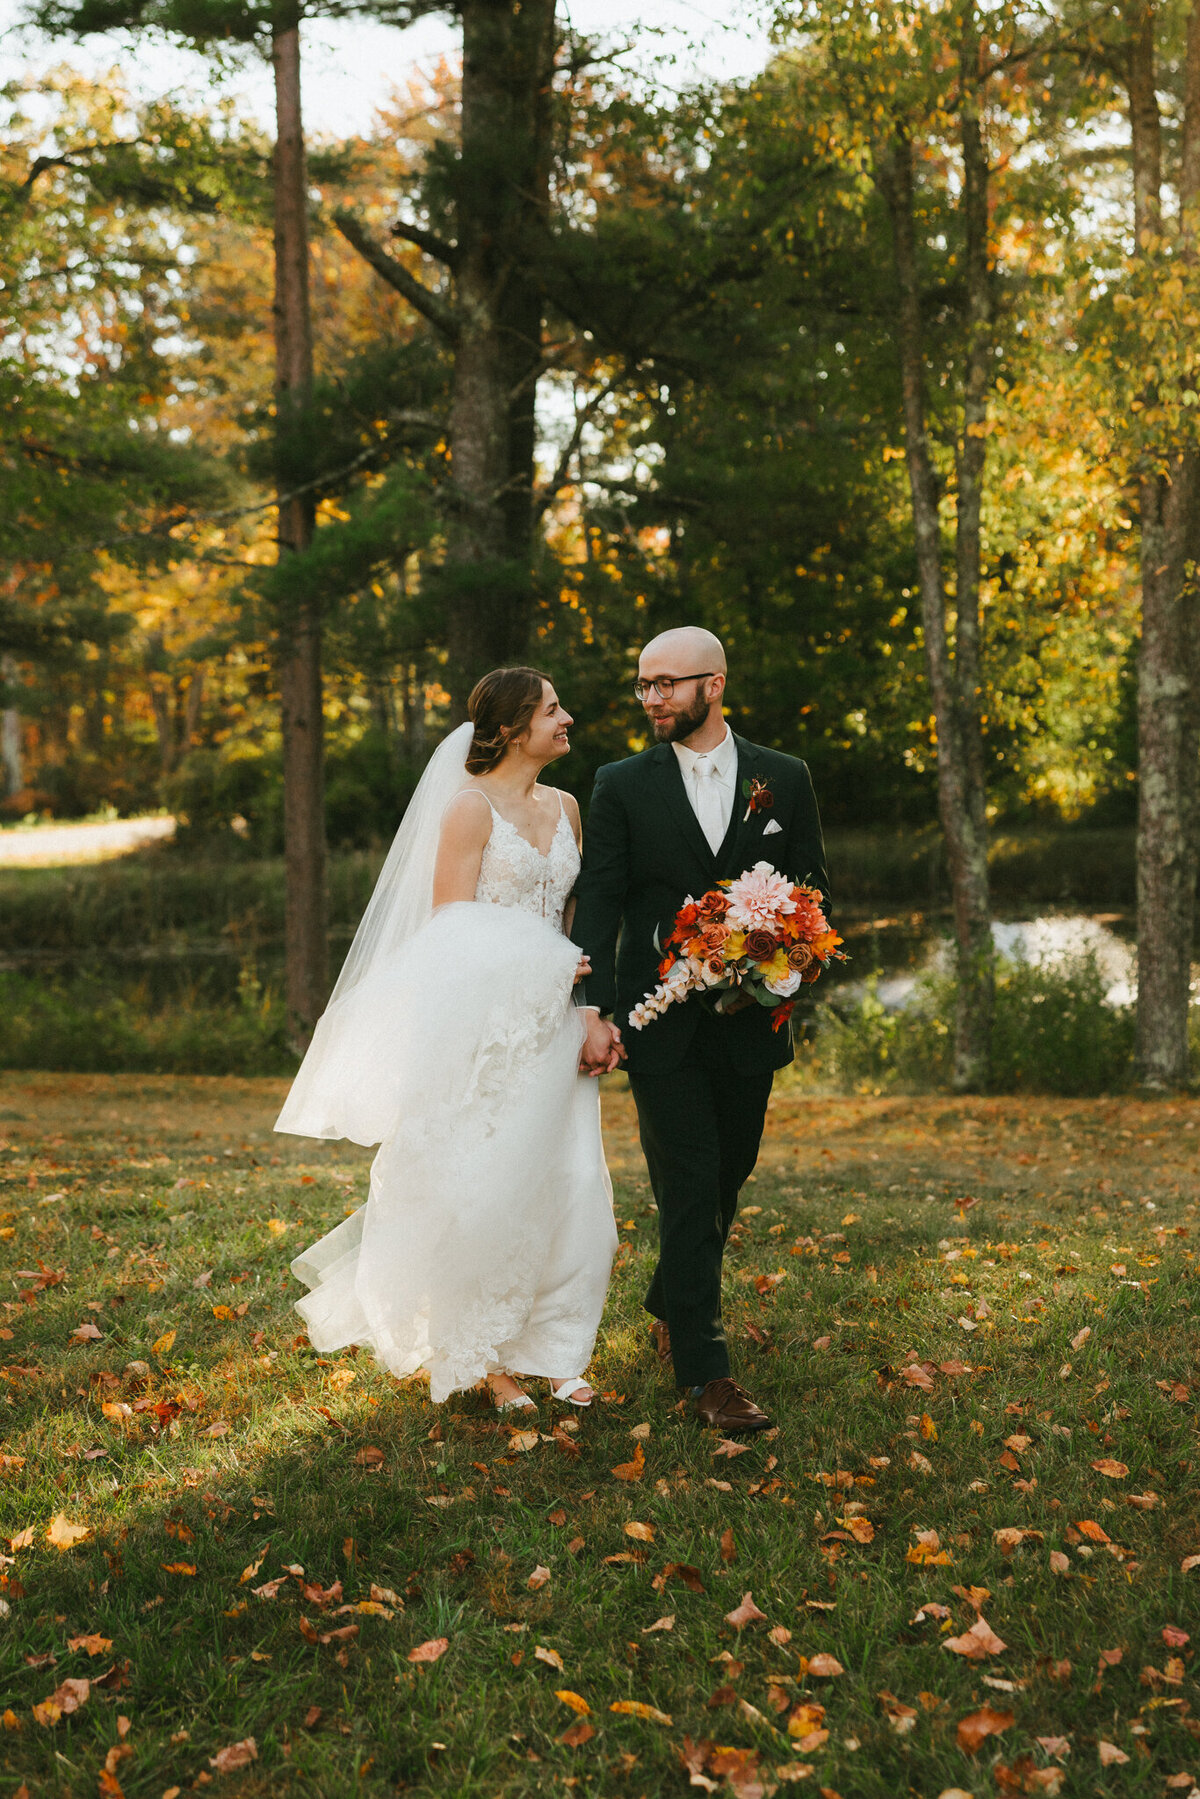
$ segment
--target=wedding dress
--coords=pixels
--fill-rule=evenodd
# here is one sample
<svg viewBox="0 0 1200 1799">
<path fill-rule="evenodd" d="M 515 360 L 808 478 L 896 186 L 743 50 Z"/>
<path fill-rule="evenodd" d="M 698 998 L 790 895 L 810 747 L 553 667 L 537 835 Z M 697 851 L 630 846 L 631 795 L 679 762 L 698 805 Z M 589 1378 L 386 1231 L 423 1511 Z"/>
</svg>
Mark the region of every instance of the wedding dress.
<svg viewBox="0 0 1200 1799">
<path fill-rule="evenodd" d="M 292 1270 L 311 1290 L 296 1306 L 320 1352 L 359 1343 L 398 1377 L 426 1368 L 435 1403 L 499 1370 L 562 1379 L 583 1374 L 592 1353 L 616 1245 L 611 1189 L 602 1149 L 597 1082 L 577 1073 L 583 1030 L 571 997 L 578 952 L 563 933 L 563 912 L 580 867 L 575 838 L 562 811 L 545 856 L 495 810 L 473 901 L 444 905 L 406 935 L 394 927 L 399 903 L 363 920 L 369 951 L 344 994 L 336 990 L 276 1129 L 379 1142 L 366 1203 L 292 1262 Z M 421 879 L 433 884 L 426 824 Z"/>
</svg>

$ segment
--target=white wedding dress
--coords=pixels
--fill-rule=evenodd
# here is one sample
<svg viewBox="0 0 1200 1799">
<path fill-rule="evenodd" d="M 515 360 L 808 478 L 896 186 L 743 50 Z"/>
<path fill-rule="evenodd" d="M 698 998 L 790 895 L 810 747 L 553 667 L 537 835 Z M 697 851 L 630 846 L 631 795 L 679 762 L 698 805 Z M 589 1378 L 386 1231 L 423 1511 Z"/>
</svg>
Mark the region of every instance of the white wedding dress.
<svg viewBox="0 0 1200 1799">
<path fill-rule="evenodd" d="M 563 933 L 563 912 L 580 867 L 575 838 L 562 811 L 548 855 L 543 855 L 495 811 L 473 902 L 445 905 L 373 966 L 368 1007 L 361 986 L 331 1003 L 309 1053 L 325 1084 L 317 1092 L 302 1070 L 276 1128 L 380 1142 L 366 1204 L 294 1260 L 292 1270 L 312 1290 L 296 1306 L 318 1351 L 363 1344 L 398 1377 L 426 1368 L 435 1403 L 499 1370 L 558 1379 L 582 1375 L 592 1354 L 616 1244 L 611 1189 L 601 1145 L 598 1083 L 576 1072 L 583 1032 L 571 995 L 579 953 Z M 338 1109 L 320 1104 L 331 1081 L 341 1095 Z"/>
</svg>

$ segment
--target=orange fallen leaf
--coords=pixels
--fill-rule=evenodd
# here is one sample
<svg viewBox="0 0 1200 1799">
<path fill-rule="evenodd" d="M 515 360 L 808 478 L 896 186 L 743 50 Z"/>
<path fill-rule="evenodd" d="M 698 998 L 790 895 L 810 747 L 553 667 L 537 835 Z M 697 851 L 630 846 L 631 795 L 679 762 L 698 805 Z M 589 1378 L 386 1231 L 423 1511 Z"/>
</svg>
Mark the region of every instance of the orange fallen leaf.
<svg viewBox="0 0 1200 1799">
<path fill-rule="evenodd" d="M 652 1585 L 655 1591 L 662 1592 L 668 1580 L 674 1577 L 679 1579 L 689 1591 L 700 1593 L 705 1591 L 699 1570 L 692 1565 L 672 1562 L 665 1565 L 661 1573 L 653 1578 Z"/>
<path fill-rule="evenodd" d="M 914 1728 L 919 1715 L 916 1709 L 905 1704 L 888 1690 L 881 1690 L 877 1695 L 883 1705 L 888 1725 L 896 1735 L 906 1735 Z"/>
<path fill-rule="evenodd" d="M 657 1618 L 651 1625 L 643 1627 L 641 1634 L 650 1634 L 669 1631 L 673 1630 L 676 1621 L 674 1613 Z"/>
<path fill-rule="evenodd" d="M 733 1532 L 731 1528 L 726 1528 L 720 1539 L 720 1547 L 722 1559 L 727 1563 L 731 1563 L 736 1560 L 736 1550 Z"/>
<path fill-rule="evenodd" d="M 1092 1520 L 1086 1519 L 1076 1521 L 1075 1528 L 1090 1541 L 1103 1544 L 1107 1544 L 1110 1540 L 1107 1534 L 1099 1524 Z"/>
<path fill-rule="evenodd" d="M 1109 1478 L 1118 1479 L 1125 1479 L 1128 1475 L 1129 1469 L 1126 1464 L 1113 1458 L 1105 1457 L 1091 1463 L 1092 1468 Z"/>
<path fill-rule="evenodd" d="M 168 1573 L 188 1577 L 194 1577 L 198 1571 L 195 1564 L 181 1561 L 177 1562 L 160 1564 L 163 1570 Z"/>
<path fill-rule="evenodd" d="M 968 1753 L 974 1754 L 988 1736 L 999 1733 L 1011 1727 L 1015 1720 L 1015 1713 L 995 1711 L 990 1705 L 985 1704 L 982 1708 L 958 1721 L 956 1734 L 959 1747 Z"/>
<path fill-rule="evenodd" d="M 645 1455 L 640 1440 L 635 1446 L 634 1456 L 631 1461 L 614 1466 L 611 1471 L 616 1478 L 622 1481 L 629 1482 L 639 1481 L 644 1477 L 645 1463 Z"/>
<path fill-rule="evenodd" d="M 613 1713 L 632 1716 L 669 1727 L 673 1725 L 673 1717 L 644 1702 L 625 1700 L 612 1702 L 608 1710 Z"/>
<path fill-rule="evenodd" d="M 1049 1562 L 1052 1572 L 1062 1575 L 1068 1572 L 1070 1567 L 1069 1559 L 1064 1552 L 1057 1550 L 1051 1550 L 1049 1558 Z"/>
<path fill-rule="evenodd" d="M 1080 1350 L 1089 1339 L 1092 1334 L 1092 1329 L 1088 1326 L 1084 1326 L 1071 1340 L 1071 1348 L 1074 1352 Z"/>
<path fill-rule="evenodd" d="M 111 1421 L 119 1421 L 132 1416 L 132 1408 L 128 1403 L 121 1401 L 104 1401 L 101 1406 L 102 1415 Z"/>
<path fill-rule="evenodd" d="M 725 1621 L 731 1624 L 737 1631 L 752 1623 L 766 1620 L 767 1615 L 754 1604 L 751 1591 L 747 1591 L 743 1596 L 740 1604 L 725 1616 Z"/>
<path fill-rule="evenodd" d="M 577 1724 L 571 1726 L 561 1734 L 558 1740 L 567 1747 L 580 1747 L 595 1735 L 595 1728 L 585 1720 L 581 1719 Z"/>
<path fill-rule="evenodd" d="M 436 1662 L 449 1649 L 449 1638 L 441 1637 L 429 1640 L 409 1651 L 407 1659 L 410 1663 L 426 1664 Z"/>
<path fill-rule="evenodd" d="M 83 1648 L 90 1657 L 106 1653 L 112 1649 L 112 1640 L 96 1633 L 69 1638 L 68 1643 L 69 1650 L 76 1650 Z"/>
<path fill-rule="evenodd" d="M 167 1354 L 175 1343 L 177 1333 L 173 1328 L 160 1336 L 152 1345 L 152 1353 L 161 1358 Z"/>
<path fill-rule="evenodd" d="M 1174 1625 L 1168 1625 L 1163 1627 L 1161 1634 L 1162 1639 L 1168 1647 L 1177 1648 L 1184 1647 L 1190 1640 L 1189 1633 Z"/>
<path fill-rule="evenodd" d="M 70 1340 L 76 1342 L 83 1343 L 100 1340 L 102 1334 L 98 1327 L 91 1321 L 85 1321 L 70 1333 Z"/>
<path fill-rule="evenodd" d="M 623 1528 L 623 1533 L 632 1539 L 643 1542 L 653 1542 L 655 1538 L 655 1528 L 651 1525 L 636 1521 L 626 1522 Z"/>
<path fill-rule="evenodd" d="M 1111 1742 L 1100 1739 L 1097 1745 L 1100 1764 L 1105 1767 L 1115 1765 L 1120 1765 L 1128 1763 L 1130 1759 L 1129 1755 Z"/>
<path fill-rule="evenodd" d="M 46 1533 L 46 1542 L 60 1550 L 66 1550 L 87 1539 L 92 1535 L 91 1527 L 69 1521 L 64 1514 L 60 1513 L 54 1516 Z"/>
<path fill-rule="evenodd" d="M 508 1438 L 508 1448 L 513 1453 L 527 1453 L 536 1448 L 539 1442 L 539 1433 L 535 1430 L 512 1430 Z"/>
<path fill-rule="evenodd" d="M 792 1633 L 786 1626 L 776 1625 L 767 1634 L 769 1640 L 781 1647 L 786 1646 L 792 1639 Z"/>
<path fill-rule="evenodd" d="M 592 1712 L 588 1703 L 579 1693 L 566 1689 L 555 1690 L 555 1697 L 581 1716 L 588 1716 Z"/>
<path fill-rule="evenodd" d="M 537 1591 L 549 1582 L 551 1575 L 550 1569 L 542 1565 L 537 1565 L 526 1582 L 528 1590 Z"/>
<path fill-rule="evenodd" d="M 942 1644 L 942 1648 L 971 1660 L 982 1660 L 991 1655 L 1002 1653 L 1006 1646 L 980 1615 L 966 1632 L 959 1636 L 946 1639 Z"/>
<path fill-rule="evenodd" d="M 564 1671 L 564 1665 L 562 1657 L 559 1652 L 542 1645 L 536 1645 L 534 1652 L 535 1659 L 555 1668 L 560 1672 Z"/>
<path fill-rule="evenodd" d="M 258 1752 L 256 1742 L 252 1736 L 229 1745 L 219 1750 L 215 1756 L 209 1758 L 209 1764 L 220 1773 L 227 1773 L 246 1766 L 257 1759 Z"/>
<path fill-rule="evenodd" d="M 838 1678 L 845 1672 L 843 1665 L 832 1655 L 826 1652 L 819 1652 L 810 1658 L 802 1658 L 807 1660 L 806 1673 L 821 1678 Z"/>
</svg>

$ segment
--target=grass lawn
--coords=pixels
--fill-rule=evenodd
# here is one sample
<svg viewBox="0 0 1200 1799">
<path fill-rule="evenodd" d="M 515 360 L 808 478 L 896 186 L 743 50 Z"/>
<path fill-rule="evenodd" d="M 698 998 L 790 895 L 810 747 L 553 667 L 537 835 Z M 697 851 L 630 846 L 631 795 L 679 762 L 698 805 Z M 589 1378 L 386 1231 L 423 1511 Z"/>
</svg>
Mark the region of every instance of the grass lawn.
<svg viewBox="0 0 1200 1799">
<path fill-rule="evenodd" d="M 398 1385 L 354 1353 L 319 1359 L 297 1329 L 288 1260 L 365 1196 L 368 1156 L 270 1136 L 280 1081 L 0 1075 L 3 1436 L 0 1458 L 0 1796 L 215 1794 L 646 1795 L 803 1789 L 830 1795 L 1168 1794 L 1200 1784 L 1200 1526 L 1198 1483 L 1197 1102 L 815 1099 L 783 1087 L 727 1263 L 727 1311 L 738 1370 L 779 1427 L 748 1447 L 721 1442 L 686 1419 L 646 1349 L 639 1301 L 651 1267 L 655 1225 L 626 1091 L 606 1091 L 606 1124 L 623 1242 L 595 1367 L 605 1400 L 580 1418 L 543 1403 L 536 1430 L 500 1424 L 473 1395 L 434 1411 L 419 1381 Z"/>
</svg>

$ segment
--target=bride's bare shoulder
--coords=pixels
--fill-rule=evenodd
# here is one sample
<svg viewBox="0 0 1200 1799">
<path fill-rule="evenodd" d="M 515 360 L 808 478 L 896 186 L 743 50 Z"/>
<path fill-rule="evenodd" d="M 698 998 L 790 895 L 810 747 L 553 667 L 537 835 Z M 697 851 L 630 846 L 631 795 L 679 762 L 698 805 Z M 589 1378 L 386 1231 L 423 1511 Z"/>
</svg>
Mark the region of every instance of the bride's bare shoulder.
<svg viewBox="0 0 1200 1799">
<path fill-rule="evenodd" d="M 479 787 L 467 786 L 455 795 L 442 814 L 442 839 L 451 838 L 466 843 L 485 840 L 491 830 L 492 809 L 483 791 Z"/>
</svg>

